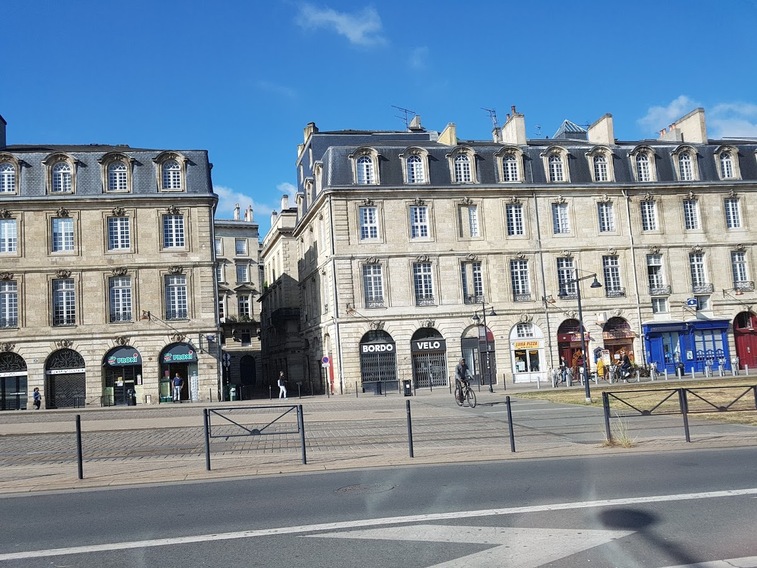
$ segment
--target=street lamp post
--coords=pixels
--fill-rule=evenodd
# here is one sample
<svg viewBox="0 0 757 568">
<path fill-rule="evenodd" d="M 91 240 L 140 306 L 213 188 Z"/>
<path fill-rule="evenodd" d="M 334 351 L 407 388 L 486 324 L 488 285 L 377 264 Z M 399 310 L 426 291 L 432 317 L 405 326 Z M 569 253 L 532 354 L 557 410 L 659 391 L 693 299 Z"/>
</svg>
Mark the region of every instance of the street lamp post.
<svg viewBox="0 0 757 568">
<path fill-rule="evenodd" d="M 488 330 L 486 318 L 487 317 L 485 301 L 482 296 L 481 305 L 482 303 L 482 318 L 479 317 L 476 311 L 472 317 L 472 321 L 479 327 L 479 358 L 481 361 L 481 346 L 484 345 L 486 354 L 486 370 L 488 378 L 489 392 L 493 393 L 493 387 L 490 357 L 490 345 L 488 337 Z M 492 306 L 489 315 L 492 316 L 497 316 Z M 478 325 L 482 322 L 482 328 Z"/>
<path fill-rule="evenodd" d="M 583 358 L 584 384 L 585 388 L 585 399 L 587 403 L 591 403 L 591 399 L 588 368 L 584 326 L 583 321 L 582 303 L 581 294 L 580 282 L 593 277 L 593 281 L 590 286 L 592 288 L 599 288 L 603 286 L 598 280 L 595 273 L 582 277 L 577 277 L 576 271 L 576 278 L 565 283 L 568 284 L 576 284 L 579 323 L 581 347 Z"/>
</svg>

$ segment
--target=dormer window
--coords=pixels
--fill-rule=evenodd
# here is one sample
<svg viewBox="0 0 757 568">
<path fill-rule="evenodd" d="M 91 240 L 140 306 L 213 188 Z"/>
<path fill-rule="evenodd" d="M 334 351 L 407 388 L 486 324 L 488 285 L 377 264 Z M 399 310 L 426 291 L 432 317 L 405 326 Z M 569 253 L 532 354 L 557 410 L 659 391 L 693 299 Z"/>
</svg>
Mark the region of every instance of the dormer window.
<svg viewBox="0 0 757 568">
<path fill-rule="evenodd" d="M 495 154 L 497 163 L 499 178 L 502 182 L 507 183 L 519 182 L 523 181 L 522 172 L 522 153 L 519 148 L 510 147 L 506 147 Z"/>
<path fill-rule="evenodd" d="M 465 147 L 459 147 L 449 154 L 447 154 L 453 183 L 463 184 L 476 183 L 475 159 L 475 155 L 472 149 Z"/>
<path fill-rule="evenodd" d="M 356 184 L 361 185 L 376 185 L 380 183 L 378 172 L 378 154 L 373 148 L 361 148 L 349 156 L 353 163 L 354 179 Z"/>
<path fill-rule="evenodd" d="M 102 167 L 103 185 L 106 192 L 128 192 L 131 188 L 131 162 L 125 155 L 118 153 L 111 153 L 101 157 L 100 162 Z"/>
<path fill-rule="evenodd" d="M 654 152 L 649 147 L 644 146 L 635 148 L 629 155 L 633 172 L 637 182 L 652 182 L 657 181 Z"/>
<path fill-rule="evenodd" d="M 722 146 L 716 150 L 714 155 L 716 164 L 716 168 L 718 171 L 719 179 L 724 180 L 741 179 L 740 167 L 738 157 L 738 149 L 728 146 Z"/>
<path fill-rule="evenodd" d="M 678 177 L 678 181 L 695 181 L 699 179 L 699 174 L 696 151 L 692 148 L 687 146 L 681 146 L 672 153 L 672 157 Z"/>
<path fill-rule="evenodd" d="M 16 193 L 18 184 L 18 162 L 11 156 L 0 155 L 0 194 Z"/>
<path fill-rule="evenodd" d="M 568 153 L 565 149 L 558 147 L 554 147 L 549 149 L 541 155 L 544 163 L 548 183 L 559 183 L 570 182 L 569 170 L 567 164 Z"/>
<path fill-rule="evenodd" d="M 186 159 L 180 154 L 173 152 L 165 152 L 153 159 L 157 166 L 157 174 L 158 186 L 160 191 L 186 191 Z"/>
<path fill-rule="evenodd" d="M 399 156 L 402 164 L 404 177 L 407 184 L 427 184 L 429 181 L 427 162 L 427 150 L 420 148 L 409 148 Z"/>
<path fill-rule="evenodd" d="M 74 161 L 68 156 L 64 154 L 50 155 L 43 163 L 47 168 L 47 183 L 48 193 L 74 193 L 76 185 Z"/>
<path fill-rule="evenodd" d="M 597 182 L 609 182 L 614 181 L 614 171 L 612 158 L 612 154 L 608 148 L 600 147 L 593 149 L 586 154 L 592 177 L 592 181 Z"/>
</svg>

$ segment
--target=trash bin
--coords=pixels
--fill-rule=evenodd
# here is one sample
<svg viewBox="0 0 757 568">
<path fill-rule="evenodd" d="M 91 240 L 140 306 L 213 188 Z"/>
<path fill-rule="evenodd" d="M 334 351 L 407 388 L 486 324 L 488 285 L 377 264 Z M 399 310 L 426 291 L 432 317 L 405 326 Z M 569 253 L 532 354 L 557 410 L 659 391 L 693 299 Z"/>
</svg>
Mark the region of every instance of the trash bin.
<svg viewBox="0 0 757 568">
<path fill-rule="evenodd" d="M 403 388 L 404 396 L 411 396 L 412 394 L 412 385 L 411 380 L 403 380 Z"/>
<path fill-rule="evenodd" d="M 237 388 L 235 385 L 231 385 L 229 389 L 229 399 L 230 401 L 234 401 L 238 400 L 237 395 Z"/>
</svg>

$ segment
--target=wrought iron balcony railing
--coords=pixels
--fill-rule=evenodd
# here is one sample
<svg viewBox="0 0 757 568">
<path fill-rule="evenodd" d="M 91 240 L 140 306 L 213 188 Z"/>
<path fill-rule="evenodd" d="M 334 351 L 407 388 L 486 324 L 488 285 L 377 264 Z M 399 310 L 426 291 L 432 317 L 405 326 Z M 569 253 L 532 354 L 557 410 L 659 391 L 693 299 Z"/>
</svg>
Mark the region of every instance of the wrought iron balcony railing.
<svg viewBox="0 0 757 568">
<path fill-rule="evenodd" d="M 514 302 L 527 302 L 532 301 L 532 296 L 530 292 L 526 292 L 524 293 L 518 293 L 514 294 L 513 299 Z"/>
<path fill-rule="evenodd" d="M 714 285 L 711 283 L 705 283 L 703 284 L 696 284 L 692 285 L 692 294 L 709 294 L 714 292 Z"/>
<path fill-rule="evenodd" d="M 606 297 L 610 298 L 625 297 L 626 295 L 626 291 L 624 287 L 617 287 L 611 288 L 607 287 L 606 290 Z"/>
<path fill-rule="evenodd" d="M 671 285 L 658 285 L 649 288 L 649 292 L 650 296 L 669 296 L 671 293 Z"/>
<path fill-rule="evenodd" d="M 733 283 L 734 290 L 743 291 L 741 292 L 748 291 L 754 291 L 754 281 L 738 281 Z"/>
<path fill-rule="evenodd" d="M 434 295 L 416 295 L 416 306 L 428 306 L 435 305 Z"/>
</svg>

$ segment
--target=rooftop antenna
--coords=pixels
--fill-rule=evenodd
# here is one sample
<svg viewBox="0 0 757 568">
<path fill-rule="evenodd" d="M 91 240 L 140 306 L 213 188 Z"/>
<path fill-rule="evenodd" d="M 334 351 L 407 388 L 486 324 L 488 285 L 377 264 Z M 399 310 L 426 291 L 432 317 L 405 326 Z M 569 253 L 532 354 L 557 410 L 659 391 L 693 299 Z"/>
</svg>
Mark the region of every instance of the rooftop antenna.
<svg viewBox="0 0 757 568">
<path fill-rule="evenodd" d="M 482 110 L 486 111 L 489 115 L 493 125 L 494 130 L 495 129 L 499 129 L 497 117 L 495 109 L 490 109 L 482 107 Z"/>
<path fill-rule="evenodd" d="M 540 137 L 541 131 L 541 126 L 539 125 L 535 125 L 536 133 L 537 138 L 539 135 Z"/>
<path fill-rule="evenodd" d="M 403 116 L 396 116 L 404 121 L 405 127 L 407 130 L 409 127 L 409 114 L 414 116 L 418 113 L 409 109 L 393 105 L 390 105 L 394 108 L 398 110 L 403 113 Z"/>
</svg>

